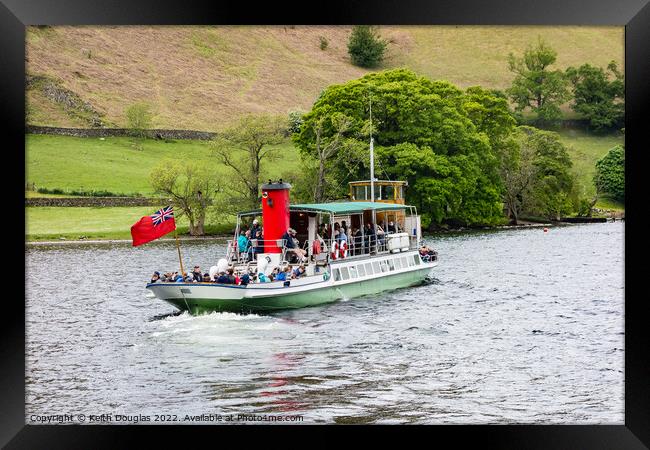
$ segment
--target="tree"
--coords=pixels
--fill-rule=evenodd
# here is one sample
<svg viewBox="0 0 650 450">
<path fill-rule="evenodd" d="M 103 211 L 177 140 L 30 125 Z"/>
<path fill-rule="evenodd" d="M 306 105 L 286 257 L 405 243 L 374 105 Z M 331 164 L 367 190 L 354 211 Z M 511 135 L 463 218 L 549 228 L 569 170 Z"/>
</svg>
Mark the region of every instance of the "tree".
<svg viewBox="0 0 650 450">
<path fill-rule="evenodd" d="M 286 129 L 286 119 L 278 116 L 262 115 L 246 115 L 241 118 L 237 124 L 223 131 L 213 141 L 214 153 L 222 164 L 230 168 L 235 177 L 232 188 L 242 196 L 242 200 L 247 207 L 254 208 L 259 207 L 259 189 L 261 173 L 261 165 L 263 161 L 273 161 L 278 157 L 279 151 L 273 146 L 283 142 Z"/>
<path fill-rule="evenodd" d="M 379 35 L 375 27 L 368 26 L 354 26 L 348 44 L 348 52 L 354 65 L 366 68 L 376 67 L 383 59 L 383 55 L 387 44 Z"/>
<path fill-rule="evenodd" d="M 351 128 L 353 122 L 351 118 L 341 113 L 335 112 L 334 113 L 321 115 L 317 120 L 309 122 L 308 126 L 312 128 L 308 131 L 313 134 L 314 140 L 313 145 L 308 150 L 315 154 L 318 164 L 317 174 L 315 182 L 313 199 L 317 203 L 325 201 L 325 191 L 327 166 L 331 158 L 339 153 L 345 144 L 345 135 Z M 333 134 L 326 135 L 325 129 L 333 130 Z"/>
<path fill-rule="evenodd" d="M 572 85 L 574 101 L 571 106 L 573 110 L 589 119 L 590 127 L 597 131 L 623 127 L 625 110 L 624 99 L 625 90 L 624 83 L 624 76 L 618 71 L 616 63 L 613 61 L 607 66 L 608 74 L 602 68 L 584 64 L 578 68 L 570 67 L 566 70 L 566 74 Z"/>
<path fill-rule="evenodd" d="M 142 138 L 146 136 L 145 131 L 151 127 L 151 124 L 153 115 L 150 110 L 150 106 L 146 103 L 141 102 L 133 104 L 126 109 L 127 125 L 134 135 Z"/>
<path fill-rule="evenodd" d="M 517 57 L 510 53 L 508 61 L 510 71 L 516 74 L 511 87 L 506 91 L 515 105 L 515 110 L 521 112 L 528 107 L 534 113 L 539 123 L 554 123 L 563 116 L 559 106 L 569 100 L 570 96 L 567 79 L 561 70 L 550 70 L 549 67 L 556 62 L 557 52 L 539 39 L 536 47 L 528 47 L 522 57 Z"/>
<path fill-rule="evenodd" d="M 506 147 L 501 153 L 499 169 L 504 188 L 504 202 L 508 210 L 508 214 L 513 224 L 517 224 L 519 216 L 522 212 L 558 219 L 561 215 L 570 211 L 572 207 L 570 197 L 573 187 L 573 179 L 570 170 L 572 164 L 566 148 L 561 142 L 557 133 L 539 130 L 528 126 L 520 126 L 506 143 Z"/>
<path fill-rule="evenodd" d="M 216 194 L 221 188 L 217 174 L 196 162 L 163 161 L 153 169 L 150 175 L 150 182 L 156 192 L 170 197 L 173 205 L 188 217 L 190 235 L 199 236 L 204 235 L 204 225 L 207 208 L 212 202 Z"/>
<path fill-rule="evenodd" d="M 340 185 L 355 179 L 369 179 L 369 153 L 368 132 L 369 104 L 372 99 L 373 135 L 375 139 L 376 173 L 394 179 L 406 179 L 409 183 L 406 200 L 417 206 L 424 220 L 434 224 L 454 220 L 469 224 L 493 224 L 502 219 L 502 208 L 497 162 L 491 141 L 497 142 L 513 124 L 506 103 L 490 92 L 477 89 L 468 94 L 447 82 L 430 80 L 405 69 L 396 69 L 367 75 L 359 79 L 328 87 L 305 116 L 300 132 L 294 135 L 294 141 L 304 157 L 317 160 L 315 129 L 323 118 L 339 112 L 350 119 L 343 145 L 328 158 L 331 163 L 326 172 Z M 325 119 L 320 127 L 321 142 L 333 142 L 337 134 L 337 127 Z"/>
<path fill-rule="evenodd" d="M 607 154 L 596 163 L 596 173 L 594 177 L 594 183 L 599 191 L 610 194 L 616 200 L 623 202 L 625 198 L 625 148 L 619 145 L 609 150 Z"/>
</svg>

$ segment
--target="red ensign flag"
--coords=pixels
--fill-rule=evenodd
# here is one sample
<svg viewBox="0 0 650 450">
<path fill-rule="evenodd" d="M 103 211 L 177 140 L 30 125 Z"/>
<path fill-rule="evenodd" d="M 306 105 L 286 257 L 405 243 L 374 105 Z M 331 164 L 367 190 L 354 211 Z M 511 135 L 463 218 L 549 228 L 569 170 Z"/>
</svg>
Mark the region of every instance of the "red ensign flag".
<svg viewBox="0 0 650 450">
<path fill-rule="evenodd" d="M 164 235 L 176 229 L 172 206 L 168 206 L 158 211 L 152 215 L 143 217 L 131 227 L 131 233 L 133 241 L 133 246 L 138 246 L 159 238 Z"/>
</svg>

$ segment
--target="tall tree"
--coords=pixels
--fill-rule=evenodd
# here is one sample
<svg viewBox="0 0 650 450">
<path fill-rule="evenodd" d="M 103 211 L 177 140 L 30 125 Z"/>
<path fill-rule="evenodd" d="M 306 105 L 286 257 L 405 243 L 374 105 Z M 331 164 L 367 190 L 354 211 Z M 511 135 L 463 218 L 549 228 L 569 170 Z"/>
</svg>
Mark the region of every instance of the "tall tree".
<svg viewBox="0 0 650 450">
<path fill-rule="evenodd" d="M 625 108 L 624 99 L 625 91 L 623 74 L 617 68 L 616 62 L 612 61 L 607 68 L 607 73 L 602 68 L 584 64 L 578 68 L 570 67 L 566 70 L 567 78 L 571 80 L 574 100 L 571 106 L 573 110 L 581 114 L 589 120 L 591 128 L 598 131 L 623 127 Z"/>
<path fill-rule="evenodd" d="M 319 203 L 325 200 L 325 172 L 327 169 L 327 165 L 331 158 L 339 152 L 344 145 L 345 141 L 345 134 L 349 131 L 352 126 L 352 119 L 341 113 L 334 113 L 330 115 L 324 115 L 314 122 L 310 122 L 309 126 L 313 127 L 314 139 L 314 152 L 318 161 L 318 175 L 314 192 L 314 202 Z M 326 125 L 334 130 L 334 134 L 330 136 L 326 136 L 324 132 Z"/>
<path fill-rule="evenodd" d="M 259 188 L 261 176 L 261 165 L 263 161 L 274 161 L 279 155 L 279 151 L 272 146 L 283 143 L 286 130 L 286 119 L 278 116 L 264 115 L 246 115 L 241 118 L 237 124 L 219 133 L 213 141 L 214 153 L 221 163 L 230 168 L 234 176 L 234 181 L 232 188 L 241 195 L 244 203 L 252 209 L 259 206 Z"/>
<path fill-rule="evenodd" d="M 619 201 L 624 201 L 625 197 L 625 148 L 619 145 L 609 150 L 607 154 L 596 163 L 596 173 L 594 177 L 594 182 L 597 188 L 602 192 L 609 194 L 615 199 Z"/>
<path fill-rule="evenodd" d="M 504 200 L 511 222 L 516 224 L 522 212 L 558 219 L 561 214 L 568 212 L 571 207 L 569 199 L 573 186 L 573 179 L 570 170 L 572 164 L 566 148 L 561 142 L 557 133 L 539 130 L 533 127 L 521 126 L 516 129 L 500 154 L 499 170 L 504 187 Z"/>
<path fill-rule="evenodd" d="M 515 75 L 512 85 L 507 91 L 511 99 L 516 106 L 514 110 L 521 112 L 528 107 L 535 114 L 538 123 L 552 123 L 558 121 L 562 116 L 560 106 L 570 99 L 567 80 L 562 70 L 552 70 L 548 67 L 555 63 L 557 56 L 557 52 L 540 39 L 535 47 L 529 46 L 521 57 L 516 57 L 513 53 L 509 54 L 508 62 L 509 68 Z"/>
<path fill-rule="evenodd" d="M 125 111 L 127 122 L 127 126 L 132 136 L 136 138 L 134 144 L 137 149 L 142 150 L 142 141 L 146 136 L 146 130 L 150 128 L 151 126 L 153 115 L 149 104 L 142 102 L 131 104 Z"/>
<path fill-rule="evenodd" d="M 387 42 L 380 37 L 376 28 L 371 26 L 354 26 L 348 44 L 348 51 L 352 61 L 355 65 L 366 68 L 376 67 L 382 61 Z"/>
<path fill-rule="evenodd" d="M 190 236 L 200 236 L 205 234 L 204 226 L 207 208 L 211 204 L 217 193 L 221 188 L 217 174 L 196 162 L 163 161 L 150 172 L 150 183 L 156 192 L 168 196 L 171 200 L 173 205 L 188 218 Z"/>
<path fill-rule="evenodd" d="M 368 152 L 368 133 L 369 101 L 371 96 L 377 168 L 389 178 L 405 179 L 410 183 L 406 199 L 419 207 L 425 221 L 436 224 L 446 220 L 455 220 L 469 224 L 490 224 L 500 220 L 502 207 L 496 160 L 490 136 L 496 141 L 497 137 L 508 133 L 498 130 L 501 126 L 512 127 L 511 119 L 501 116 L 502 107 L 507 112 L 507 105 L 489 92 L 475 91 L 470 95 L 447 82 L 430 80 L 405 69 L 396 69 L 367 75 L 359 79 L 328 87 L 305 116 L 300 132 L 293 137 L 304 156 L 316 159 L 314 128 L 322 117 L 338 112 L 352 119 L 345 143 L 330 160 L 338 162 L 328 173 L 337 173 L 336 178 L 340 184 L 356 179 L 367 179 L 369 175 Z M 336 128 L 325 120 L 320 138 L 326 143 L 336 138 Z"/>
</svg>

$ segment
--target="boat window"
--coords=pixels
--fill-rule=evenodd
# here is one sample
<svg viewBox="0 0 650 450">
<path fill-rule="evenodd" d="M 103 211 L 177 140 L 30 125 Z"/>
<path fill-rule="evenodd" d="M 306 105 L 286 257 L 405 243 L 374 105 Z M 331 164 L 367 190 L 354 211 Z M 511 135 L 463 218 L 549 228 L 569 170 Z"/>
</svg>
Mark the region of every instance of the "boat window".
<svg viewBox="0 0 650 450">
<path fill-rule="evenodd" d="M 348 280 L 350 277 L 350 275 L 347 267 L 342 267 L 341 270 L 342 279 L 344 280 Z"/>
<path fill-rule="evenodd" d="M 359 277 L 364 277 L 366 275 L 364 266 L 365 265 L 361 264 L 356 268 L 358 269 L 358 273 Z"/>
<path fill-rule="evenodd" d="M 381 186 L 381 194 L 380 196 L 382 200 L 394 200 L 394 189 L 392 185 L 384 185 L 386 186 Z"/>
<path fill-rule="evenodd" d="M 389 259 L 388 262 L 389 269 L 390 271 L 394 271 L 395 270 L 395 266 L 394 261 L 393 259 Z"/>
<path fill-rule="evenodd" d="M 405 268 L 407 268 L 408 264 L 408 258 L 406 257 L 402 257 L 401 259 L 402 263 L 402 267 Z"/>
<path fill-rule="evenodd" d="M 334 269 L 333 274 L 334 272 L 334 280 L 336 281 L 340 281 L 341 279 L 341 277 L 339 269 Z"/>
<path fill-rule="evenodd" d="M 411 258 L 407 258 L 408 263 L 409 267 L 411 267 L 415 265 L 415 263 L 413 259 Z"/>
<path fill-rule="evenodd" d="M 354 279 L 358 277 L 357 273 L 357 269 L 356 266 L 350 266 L 349 269 L 351 278 Z"/>
<path fill-rule="evenodd" d="M 380 267 L 382 272 L 387 272 L 388 270 L 388 266 L 386 260 L 382 260 L 381 262 L 380 260 Z"/>
<path fill-rule="evenodd" d="M 358 201 L 359 200 L 368 200 L 366 192 L 366 186 L 355 186 L 354 185 L 353 190 L 354 199 Z"/>
<path fill-rule="evenodd" d="M 418 254 L 414 254 L 416 255 L 413 255 L 413 260 L 415 264 L 415 265 L 419 265 L 420 263 L 420 258 Z"/>
<path fill-rule="evenodd" d="M 400 258 L 396 258 L 395 261 L 395 268 L 399 270 L 400 269 L 402 268 L 402 263 Z"/>
<path fill-rule="evenodd" d="M 372 267 L 371 263 L 366 263 L 365 266 L 365 270 L 366 268 L 367 275 L 372 275 L 373 273 Z"/>
<path fill-rule="evenodd" d="M 379 262 L 376 262 L 376 261 L 372 263 L 374 271 L 375 274 L 380 273 L 380 267 Z"/>
</svg>

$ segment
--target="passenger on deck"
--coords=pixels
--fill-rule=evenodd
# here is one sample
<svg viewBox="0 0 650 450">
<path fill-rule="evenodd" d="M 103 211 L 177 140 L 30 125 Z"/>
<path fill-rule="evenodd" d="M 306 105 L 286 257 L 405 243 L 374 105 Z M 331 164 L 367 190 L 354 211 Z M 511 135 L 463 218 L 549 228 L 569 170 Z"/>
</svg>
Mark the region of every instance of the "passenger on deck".
<svg viewBox="0 0 650 450">
<path fill-rule="evenodd" d="M 248 285 L 251 281 L 251 277 L 248 273 L 244 273 L 240 278 L 240 285 L 244 286 Z"/>
<path fill-rule="evenodd" d="M 346 242 L 348 241 L 348 237 L 346 231 L 341 227 L 338 232 L 336 239 L 339 243 L 344 241 Z"/>
<path fill-rule="evenodd" d="M 232 268 L 228 268 L 226 274 L 228 278 L 228 284 L 236 284 L 236 278 L 234 275 L 234 269 Z"/>
<path fill-rule="evenodd" d="M 304 264 L 300 264 L 293 272 L 293 274 L 292 278 L 299 278 L 305 275 L 306 273 L 305 267 Z"/>
<path fill-rule="evenodd" d="M 390 221 L 387 228 L 387 232 L 390 233 L 397 233 L 397 230 L 395 225 L 393 221 Z"/>
<path fill-rule="evenodd" d="M 383 228 L 379 225 L 377 225 L 376 233 L 378 244 L 380 247 L 384 245 L 385 241 L 385 232 Z"/>
<path fill-rule="evenodd" d="M 281 237 L 284 241 L 287 252 L 292 252 L 297 256 L 299 261 L 303 261 L 305 259 L 306 251 L 298 247 L 299 241 L 295 238 L 296 234 L 296 230 L 292 228 L 288 228 L 286 232 Z"/>
<path fill-rule="evenodd" d="M 248 250 L 250 243 L 250 230 L 245 231 L 245 233 L 242 229 L 238 238 L 238 249 L 240 254 L 245 254 L 249 251 Z"/>
<path fill-rule="evenodd" d="M 203 276 L 201 272 L 200 266 L 196 265 L 196 267 L 195 265 L 192 273 L 193 279 L 193 280 L 197 282 L 202 282 L 203 280 Z"/>
<path fill-rule="evenodd" d="M 225 272 L 219 272 L 215 277 L 215 283 L 224 284 L 228 284 L 229 279 Z"/>
<path fill-rule="evenodd" d="M 255 238 L 256 235 L 257 237 L 257 232 L 260 231 L 261 231 L 261 227 L 260 227 L 257 219 L 254 219 L 252 225 L 250 229 L 250 234 L 251 238 Z"/>
<path fill-rule="evenodd" d="M 344 219 L 341 223 L 341 227 L 340 227 L 347 236 L 349 230 L 345 220 Z"/>
<path fill-rule="evenodd" d="M 375 248 L 376 244 L 376 235 L 374 227 L 371 222 L 368 222 L 364 229 L 365 240 L 364 245 L 364 253 L 369 253 L 376 250 Z"/>
<path fill-rule="evenodd" d="M 287 279 L 287 275 L 285 271 L 283 270 L 284 271 L 280 271 L 275 277 L 273 281 L 286 281 Z"/>
<path fill-rule="evenodd" d="M 264 252 L 264 248 L 262 238 L 262 231 L 263 230 L 259 229 L 256 231 L 255 238 L 257 241 L 257 245 L 254 247 L 252 247 L 252 260 L 256 260 L 257 256 L 257 254 L 263 253 Z"/>
<path fill-rule="evenodd" d="M 426 262 L 433 261 L 437 260 L 437 252 L 431 248 L 425 245 L 424 245 L 420 247 L 419 252 L 421 259 Z"/>
<path fill-rule="evenodd" d="M 353 247 L 353 255 L 360 254 L 363 248 L 363 236 L 361 230 L 357 228 L 352 228 L 351 241 L 353 244 L 352 249 Z"/>
<path fill-rule="evenodd" d="M 266 275 L 262 272 L 259 272 L 257 277 L 258 277 L 260 283 L 268 282 L 270 281 Z"/>
<path fill-rule="evenodd" d="M 160 273 L 157 271 L 155 271 L 152 276 L 150 283 L 154 283 L 162 281 L 160 279 Z"/>
</svg>

